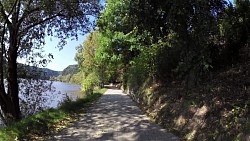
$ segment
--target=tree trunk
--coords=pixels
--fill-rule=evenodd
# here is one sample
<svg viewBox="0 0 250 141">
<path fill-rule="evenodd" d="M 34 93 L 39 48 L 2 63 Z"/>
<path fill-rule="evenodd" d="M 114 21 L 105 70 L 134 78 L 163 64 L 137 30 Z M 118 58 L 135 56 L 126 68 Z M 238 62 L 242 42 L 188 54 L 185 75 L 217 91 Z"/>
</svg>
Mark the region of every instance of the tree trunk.
<svg viewBox="0 0 250 141">
<path fill-rule="evenodd" d="M 13 116 L 14 120 L 19 120 L 21 118 L 20 113 L 19 99 L 18 95 L 19 91 L 18 90 L 17 73 L 17 61 L 16 63 L 17 56 L 16 52 L 10 51 L 9 55 L 8 66 L 8 95 L 10 96 L 11 102 L 11 106 L 10 104 L 11 110 L 11 116 Z"/>
<path fill-rule="evenodd" d="M 10 109 L 10 116 L 16 121 L 20 120 L 21 119 L 21 115 L 19 103 L 19 99 L 18 94 L 19 94 L 17 78 L 17 41 L 17 30 L 12 29 L 11 31 L 10 29 L 10 44 L 8 54 L 8 71 L 7 75 L 8 87 L 8 95 L 10 98 L 10 105 L 9 103 Z"/>
<path fill-rule="evenodd" d="M 7 123 L 8 117 L 10 115 L 10 111 L 11 111 L 8 105 L 9 104 L 11 103 L 10 99 L 7 95 L 5 90 L 4 79 L 4 73 L 5 63 L 4 56 L 5 48 L 3 40 L 4 37 L 5 27 L 1 34 L 1 42 L 0 59 L 0 66 L 1 64 L 0 69 L 0 103 L 1 109 L 0 116 L 2 117 L 0 117 L 4 123 Z"/>
</svg>

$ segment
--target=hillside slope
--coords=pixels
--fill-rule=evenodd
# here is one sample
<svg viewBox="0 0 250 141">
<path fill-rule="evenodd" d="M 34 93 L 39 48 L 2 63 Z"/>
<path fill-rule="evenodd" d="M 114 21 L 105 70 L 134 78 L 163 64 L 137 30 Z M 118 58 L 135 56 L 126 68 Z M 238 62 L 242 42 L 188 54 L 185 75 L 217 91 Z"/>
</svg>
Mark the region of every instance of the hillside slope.
<svg viewBox="0 0 250 141">
<path fill-rule="evenodd" d="M 29 66 L 24 64 L 18 64 L 18 76 L 21 78 L 33 78 L 46 79 L 50 79 L 51 77 L 55 77 L 59 76 L 61 72 L 60 71 L 56 71 L 46 68 L 41 68 L 33 66 Z"/>
<path fill-rule="evenodd" d="M 77 64 L 75 65 L 70 65 L 65 68 L 61 73 L 61 75 L 75 74 L 79 72 L 80 71 L 78 65 Z"/>
<path fill-rule="evenodd" d="M 152 80 L 149 80 L 142 85 L 139 89 L 132 88 L 128 91 L 133 99 L 140 104 L 142 109 L 143 109 L 154 119 L 161 124 L 167 129 L 175 134 L 184 140 L 198 140 L 209 141 L 214 140 L 218 141 L 227 140 L 229 141 L 234 140 L 246 141 L 250 136 L 250 119 L 249 121 L 250 113 L 249 109 L 250 103 L 249 99 L 250 89 L 250 60 L 243 62 L 232 67 L 228 67 L 212 73 L 211 76 L 203 80 L 201 84 L 197 87 L 189 90 L 184 89 L 181 83 L 173 82 L 170 87 L 159 84 L 152 84 Z"/>
<path fill-rule="evenodd" d="M 82 80 L 82 76 L 83 77 L 80 72 L 80 70 L 78 66 L 79 65 L 70 65 L 64 69 L 60 74 L 61 75 L 55 76 L 57 77 L 52 77 L 51 80 L 55 81 L 59 81 L 68 83 L 81 84 Z"/>
</svg>

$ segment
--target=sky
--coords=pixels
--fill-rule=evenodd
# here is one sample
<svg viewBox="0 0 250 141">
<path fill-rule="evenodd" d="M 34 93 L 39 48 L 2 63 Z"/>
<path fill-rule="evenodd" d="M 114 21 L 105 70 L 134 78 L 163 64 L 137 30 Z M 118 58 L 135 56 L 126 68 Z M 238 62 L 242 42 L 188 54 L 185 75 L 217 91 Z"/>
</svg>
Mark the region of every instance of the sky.
<svg viewBox="0 0 250 141">
<path fill-rule="evenodd" d="M 73 40 L 73 41 L 70 39 L 67 40 L 67 44 L 62 48 L 64 49 L 59 50 L 59 48 L 55 47 L 58 45 L 59 39 L 54 37 L 45 37 L 45 43 L 47 43 L 43 46 L 43 50 L 42 55 L 46 55 L 47 57 L 50 53 L 51 54 L 53 55 L 53 59 L 50 60 L 52 61 L 48 63 L 47 66 L 38 65 L 40 66 L 38 67 L 45 68 L 46 68 L 57 71 L 63 71 L 66 67 L 70 65 L 77 64 L 76 60 L 75 62 L 74 60 L 77 50 L 75 49 L 78 45 L 83 44 L 83 43 L 86 38 L 88 34 L 84 35 L 85 36 L 80 35 L 78 36 L 78 40 Z M 24 58 L 18 58 L 17 61 L 19 63 L 27 64 L 26 61 L 27 58 L 26 57 Z M 40 59 L 36 59 L 37 62 Z"/>
<path fill-rule="evenodd" d="M 87 35 L 81 36 L 83 35 L 79 36 L 78 40 L 73 40 L 72 42 L 69 38 L 69 40 L 67 40 L 67 44 L 64 46 L 62 50 L 58 50 L 60 49 L 56 47 L 59 41 L 59 39 L 55 38 L 46 38 L 46 43 L 44 47 L 45 54 L 47 54 L 47 56 L 50 52 L 52 54 L 54 59 L 50 60 L 52 61 L 44 68 L 48 68 L 57 71 L 61 71 L 70 65 L 77 64 L 76 60 L 75 62 L 74 59 L 75 55 L 77 51 L 76 51 L 75 47 L 83 43 L 86 38 Z"/>
<path fill-rule="evenodd" d="M 58 43 L 59 40 L 55 38 L 52 39 L 52 41 L 50 41 L 50 38 L 46 38 L 46 44 L 44 47 L 45 53 L 47 54 L 52 53 L 52 54 L 54 58 L 45 68 L 47 68 L 58 71 L 61 71 L 70 65 L 77 64 L 76 60 L 75 62 L 74 59 L 75 55 L 77 51 L 76 51 L 75 47 L 83 43 L 86 38 L 88 34 L 87 34 L 83 36 L 81 35 L 77 36 L 79 37 L 77 41 L 76 40 L 72 41 L 69 39 L 66 46 L 65 46 L 60 52 L 58 48 L 55 48 L 55 47 Z M 105 0 L 101 0 L 101 5 L 105 6 Z M 93 17 L 92 16 L 89 20 L 94 21 Z"/>
</svg>

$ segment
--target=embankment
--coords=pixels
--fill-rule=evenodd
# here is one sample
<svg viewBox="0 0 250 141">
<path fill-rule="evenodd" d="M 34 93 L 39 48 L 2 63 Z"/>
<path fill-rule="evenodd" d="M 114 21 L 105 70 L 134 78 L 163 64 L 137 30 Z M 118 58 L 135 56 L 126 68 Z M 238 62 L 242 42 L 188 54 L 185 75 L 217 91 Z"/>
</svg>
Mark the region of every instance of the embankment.
<svg viewBox="0 0 250 141">
<path fill-rule="evenodd" d="M 250 137 L 250 123 L 249 119 L 250 115 L 250 109 L 249 111 L 250 102 L 249 98 L 250 94 L 250 62 L 245 62 L 244 64 L 240 64 L 217 72 L 213 72 L 212 77 L 208 80 L 204 80 L 198 87 L 188 90 L 184 89 L 181 84 L 177 82 L 172 84 L 169 86 L 165 86 L 161 84 L 154 84 L 149 80 L 140 86 L 129 87 L 126 91 L 140 106 L 149 116 L 168 130 L 184 140 L 201 141 L 209 141 L 213 140 L 218 141 L 232 141 L 230 140 L 248 141 Z"/>
</svg>

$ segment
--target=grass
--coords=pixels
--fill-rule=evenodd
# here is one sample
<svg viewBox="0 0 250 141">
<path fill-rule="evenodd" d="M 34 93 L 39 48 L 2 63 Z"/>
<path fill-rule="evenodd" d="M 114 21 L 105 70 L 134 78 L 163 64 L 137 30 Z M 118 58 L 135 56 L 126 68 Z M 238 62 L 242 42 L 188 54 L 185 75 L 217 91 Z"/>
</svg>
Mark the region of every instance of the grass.
<svg viewBox="0 0 250 141">
<path fill-rule="evenodd" d="M 45 110 L 33 116 L 31 116 L 9 126 L 1 130 L 0 131 L 0 140 L 6 141 L 23 140 L 42 140 L 50 135 L 55 133 L 66 127 L 71 123 L 76 120 L 77 120 L 77 115 L 78 115 L 83 112 L 86 107 L 88 107 L 100 97 L 106 90 L 107 89 L 101 89 L 94 91 L 93 95 L 86 95 L 83 97 L 75 101 L 66 101 L 63 103 L 61 105 L 58 109 L 51 109 Z"/>
</svg>

